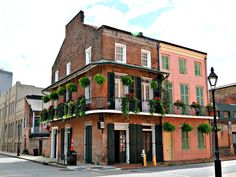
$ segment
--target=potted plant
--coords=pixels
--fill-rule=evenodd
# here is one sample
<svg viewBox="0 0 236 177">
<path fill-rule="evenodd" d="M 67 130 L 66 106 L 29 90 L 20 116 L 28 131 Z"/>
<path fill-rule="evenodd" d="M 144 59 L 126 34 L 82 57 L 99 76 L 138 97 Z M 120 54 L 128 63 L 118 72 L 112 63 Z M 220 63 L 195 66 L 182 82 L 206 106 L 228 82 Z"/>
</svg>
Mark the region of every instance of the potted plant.
<svg viewBox="0 0 236 177">
<path fill-rule="evenodd" d="M 190 125 L 186 123 L 183 123 L 182 128 L 181 126 L 182 131 L 184 131 L 188 132 L 192 131 L 193 127 Z"/>
<path fill-rule="evenodd" d="M 154 113 L 159 113 L 163 116 L 165 115 L 165 111 L 160 97 L 154 97 L 153 99 L 149 100 L 149 111 L 152 116 L 153 114 Z"/>
<path fill-rule="evenodd" d="M 67 91 L 71 93 L 73 92 L 77 92 L 77 87 L 75 83 L 67 83 L 66 86 Z"/>
<path fill-rule="evenodd" d="M 206 107 L 205 107 L 207 111 L 209 116 L 212 116 L 213 114 L 213 104 L 212 103 L 208 103 Z"/>
<path fill-rule="evenodd" d="M 58 95 L 56 91 L 52 91 L 49 96 L 51 100 L 56 101 L 54 100 L 58 100 Z"/>
<path fill-rule="evenodd" d="M 152 80 L 151 83 L 151 87 L 154 91 L 155 90 L 158 88 L 158 82 L 154 80 Z"/>
<path fill-rule="evenodd" d="M 125 94 L 125 96 L 121 98 L 121 109 L 123 114 L 127 117 L 129 116 L 129 111 L 133 111 L 136 115 L 139 111 L 138 104 L 138 99 L 131 94 L 129 93 L 127 94 Z"/>
<path fill-rule="evenodd" d="M 208 134 L 211 130 L 211 128 L 209 124 L 207 123 L 203 123 L 199 125 L 198 128 L 198 129 L 200 132 Z"/>
<path fill-rule="evenodd" d="M 64 114 L 65 116 L 64 109 L 64 103 L 60 103 L 59 105 L 58 103 L 57 110 L 57 115 L 55 115 L 59 118 L 63 118 Z"/>
<path fill-rule="evenodd" d="M 99 85 L 103 85 L 105 83 L 106 79 L 103 75 L 99 74 L 96 74 L 94 77 L 95 82 Z"/>
<path fill-rule="evenodd" d="M 195 110 L 197 116 L 198 115 L 200 114 L 200 109 L 201 107 L 199 103 L 193 102 L 192 103 L 190 106 L 190 108 Z"/>
<path fill-rule="evenodd" d="M 65 88 L 60 86 L 59 86 L 57 90 L 57 94 L 60 96 L 63 96 L 65 92 Z"/>
<path fill-rule="evenodd" d="M 134 80 L 130 77 L 132 76 L 124 75 L 126 76 L 121 76 L 121 80 L 123 85 L 128 86 L 132 86 L 134 82 Z"/>
<path fill-rule="evenodd" d="M 85 76 L 79 79 L 79 84 L 81 88 L 85 88 L 90 85 L 90 81 L 88 77 Z"/>
<path fill-rule="evenodd" d="M 75 114 L 78 118 L 79 117 L 85 116 L 85 111 L 86 101 L 84 96 L 82 97 L 81 97 L 76 101 L 75 106 Z"/>
<path fill-rule="evenodd" d="M 175 126 L 172 124 L 168 122 L 164 122 L 163 125 L 163 130 L 167 132 L 171 132 L 175 131 Z"/>
<path fill-rule="evenodd" d="M 68 103 L 68 116 L 73 116 L 73 115 L 75 111 L 75 102 L 71 101 Z"/>
<path fill-rule="evenodd" d="M 50 101 L 49 95 L 44 95 L 42 98 L 43 102 L 46 103 Z"/>
<path fill-rule="evenodd" d="M 178 107 L 176 108 L 182 107 L 182 109 L 185 105 L 181 100 L 177 100 L 174 102 L 174 106 Z"/>
</svg>

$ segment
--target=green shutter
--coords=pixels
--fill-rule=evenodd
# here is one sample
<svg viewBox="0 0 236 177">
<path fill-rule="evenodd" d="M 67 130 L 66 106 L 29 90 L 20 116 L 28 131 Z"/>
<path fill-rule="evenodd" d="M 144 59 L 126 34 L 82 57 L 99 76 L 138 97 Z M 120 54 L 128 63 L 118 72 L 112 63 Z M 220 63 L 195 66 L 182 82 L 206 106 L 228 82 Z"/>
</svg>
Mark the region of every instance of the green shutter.
<svg viewBox="0 0 236 177">
<path fill-rule="evenodd" d="M 115 135 L 114 128 L 114 124 L 110 123 L 112 124 L 109 124 L 107 125 L 108 129 L 108 165 L 113 165 L 115 162 Z"/>
<path fill-rule="evenodd" d="M 156 150 L 156 161 L 158 162 L 162 162 L 163 160 L 163 150 L 162 135 L 162 125 L 155 125 L 155 134 Z"/>
<path fill-rule="evenodd" d="M 61 130 L 61 160 L 64 160 L 65 156 L 64 158 L 64 140 L 65 130 L 63 127 Z"/>
<path fill-rule="evenodd" d="M 135 80 L 136 92 L 136 96 L 139 102 L 138 105 L 141 113 L 142 109 L 142 95 L 141 91 L 142 93 L 141 84 L 141 77 L 136 77 Z"/>
<path fill-rule="evenodd" d="M 186 131 L 182 131 L 182 149 L 187 150 L 185 149 L 189 149 L 189 141 L 188 132 Z"/>
<path fill-rule="evenodd" d="M 115 109 L 115 75 L 114 73 L 110 73 L 109 71 L 108 76 L 108 100 L 110 104 L 109 105 L 109 109 Z"/>
<path fill-rule="evenodd" d="M 202 132 L 198 131 L 198 148 L 200 149 L 204 149 L 205 148 L 204 135 Z"/>
</svg>

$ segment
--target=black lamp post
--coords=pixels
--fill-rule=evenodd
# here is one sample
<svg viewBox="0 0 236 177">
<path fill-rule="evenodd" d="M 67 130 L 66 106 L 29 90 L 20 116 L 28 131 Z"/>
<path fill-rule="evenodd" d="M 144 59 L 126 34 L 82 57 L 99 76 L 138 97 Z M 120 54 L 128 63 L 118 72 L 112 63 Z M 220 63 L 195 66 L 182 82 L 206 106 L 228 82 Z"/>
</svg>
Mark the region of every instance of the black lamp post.
<svg viewBox="0 0 236 177">
<path fill-rule="evenodd" d="M 19 123 L 17 126 L 18 134 L 18 138 L 17 151 L 17 156 L 20 156 L 20 130 L 21 126 Z"/>
<path fill-rule="evenodd" d="M 211 72 L 208 77 L 209 83 L 211 87 L 212 95 L 213 105 L 214 121 L 214 127 L 215 143 L 215 162 L 214 160 L 215 166 L 215 177 L 222 177 L 221 165 L 221 161 L 219 155 L 218 139 L 217 128 L 216 114 L 215 99 L 215 89 L 218 78 L 218 76 L 214 73 L 214 69 L 215 68 L 211 67 Z"/>
</svg>

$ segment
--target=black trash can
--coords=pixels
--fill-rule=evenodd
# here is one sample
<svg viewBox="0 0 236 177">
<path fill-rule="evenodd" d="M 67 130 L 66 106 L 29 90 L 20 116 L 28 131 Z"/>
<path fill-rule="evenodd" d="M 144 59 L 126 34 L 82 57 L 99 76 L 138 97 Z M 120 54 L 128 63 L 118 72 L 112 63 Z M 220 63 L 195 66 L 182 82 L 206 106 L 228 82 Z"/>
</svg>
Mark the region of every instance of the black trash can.
<svg viewBox="0 0 236 177">
<path fill-rule="evenodd" d="M 67 165 L 77 165 L 77 152 L 73 151 L 69 151 L 67 155 Z"/>
<path fill-rule="evenodd" d="M 38 156 L 38 149 L 33 149 L 33 154 L 34 156 Z"/>
</svg>

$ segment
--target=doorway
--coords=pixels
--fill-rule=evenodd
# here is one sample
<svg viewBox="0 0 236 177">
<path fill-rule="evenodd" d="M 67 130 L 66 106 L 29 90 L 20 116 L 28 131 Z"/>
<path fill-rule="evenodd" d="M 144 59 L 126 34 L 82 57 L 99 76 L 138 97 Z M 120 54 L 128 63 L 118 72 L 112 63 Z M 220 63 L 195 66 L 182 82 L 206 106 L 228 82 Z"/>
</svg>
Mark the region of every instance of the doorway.
<svg viewBox="0 0 236 177">
<path fill-rule="evenodd" d="M 87 125 L 85 128 L 85 162 L 88 163 L 92 163 L 92 125 Z"/>
<path fill-rule="evenodd" d="M 39 156 L 41 156 L 42 155 L 43 143 L 42 139 L 40 139 L 39 142 Z"/>
<path fill-rule="evenodd" d="M 152 131 L 143 131 L 143 149 L 145 150 L 146 156 L 147 161 L 152 161 Z"/>
<path fill-rule="evenodd" d="M 115 163 L 126 163 L 126 131 L 124 130 L 115 130 Z"/>
<path fill-rule="evenodd" d="M 58 130 L 56 129 L 52 129 L 52 134 L 51 145 L 52 143 L 51 150 L 51 158 L 57 158 L 58 152 L 57 153 L 58 147 L 57 148 L 58 136 Z"/>
</svg>

